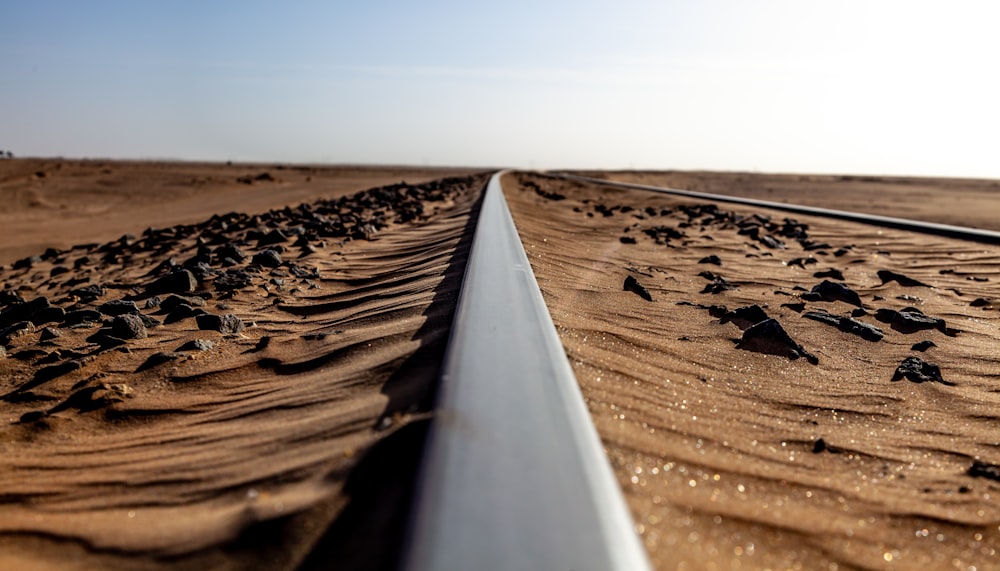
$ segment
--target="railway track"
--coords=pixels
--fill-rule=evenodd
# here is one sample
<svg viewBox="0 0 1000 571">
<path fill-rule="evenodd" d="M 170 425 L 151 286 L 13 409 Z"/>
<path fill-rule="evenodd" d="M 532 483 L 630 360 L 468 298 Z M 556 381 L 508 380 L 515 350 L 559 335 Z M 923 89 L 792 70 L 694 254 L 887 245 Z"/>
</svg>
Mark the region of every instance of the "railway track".
<svg viewBox="0 0 1000 571">
<path fill-rule="evenodd" d="M 438 411 L 420 478 L 405 563 L 409 571 L 452 569 L 569 569 L 642 570 L 650 566 L 536 282 L 499 184 L 503 172 L 494 174 L 486 190 L 445 359 Z M 850 212 L 604 180 L 565 174 L 554 174 L 568 180 L 782 210 L 995 244 L 1000 243 L 1000 232 Z"/>
</svg>

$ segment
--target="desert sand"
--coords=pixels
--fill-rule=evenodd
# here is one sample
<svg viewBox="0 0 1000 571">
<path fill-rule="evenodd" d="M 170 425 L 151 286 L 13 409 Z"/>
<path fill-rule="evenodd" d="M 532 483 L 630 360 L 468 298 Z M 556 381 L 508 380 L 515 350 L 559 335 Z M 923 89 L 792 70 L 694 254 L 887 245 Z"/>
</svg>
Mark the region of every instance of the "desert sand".
<svg viewBox="0 0 1000 571">
<path fill-rule="evenodd" d="M 400 552 L 412 483 L 427 426 L 433 416 L 434 387 L 486 177 L 463 170 L 17 159 L 0 163 L 0 324 L 6 356 L 0 359 L 0 568 L 37 569 L 393 569 Z M 861 225 L 768 211 L 562 181 L 522 172 L 505 177 L 506 196 L 533 267 L 649 554 L 658 569 L 992 568 L 998 565 L 1000 462 L 997 402 L 1000 248 Z M 750 184 L 734 173 L 594 173 L 619 179 L 993 228 L 999 203 L 993 181 L 808 177 L 809 185 L 794 176 L 755 175 L 768 184 Z M 929 364 L 898 375 L 896 370 L 910 356 Z"/>
<path fill-rule="evenodd" d="M 1000 410 L 996 394 L 1000 378 L 999 247 L 856 224 L 777 212 L 569 182 L 542 176 L 513 174 L 506 177 L 506 193 L 525 248 L 596 425 L 655 566 L 660 569 L 988 569 L 1000 565 L 995 548 L 1000 540 Z"/>
</svg>

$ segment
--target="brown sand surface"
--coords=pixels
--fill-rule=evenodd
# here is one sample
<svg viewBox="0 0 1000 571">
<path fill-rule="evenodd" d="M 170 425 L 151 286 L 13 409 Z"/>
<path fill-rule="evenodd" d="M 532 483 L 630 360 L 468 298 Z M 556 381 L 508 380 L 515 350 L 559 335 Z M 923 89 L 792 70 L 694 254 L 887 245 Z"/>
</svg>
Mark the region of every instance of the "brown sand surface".
<svg viewBox="0 0 1000 571">
<path fill-rule="evenodd" d="M 645 545 L 658 569 L 1000 569 L 1000 321 L 1000 247 L 806 216 L 788 223 L 780 212 L 567 182 L 539 175 L 513 174 L 505 178 L 505 192 L 534 271 Z M 940 377 L 911 375 L 894 380 L 896 369 L 909 356 L 939 365 Z M 750 311 L 729 312 L 756 304 L 800 346 L 793 350 Z M 825 293 L 811 291 L 824 281 L 846 285 L 859 299 Z M 629 275 L 645 288 L 652 301 L 622 287 Z M 933 200 L 914 217 L 937 219 Z M 910 348 L 921 340 L 935 343 L 924 351 Z M 906 215 L 882 204 L 879 213 Z"/>
<path fill-rule="evenodd" d="M 676 171 L 601 171 L 581 173 L 597 178 L 765 200 L 898 217 L 1000 231 L 1000 181 L 979 179 L 857 176 L 847 175 L 802 175 L 728 172 Z"/>
<path fill-rule="evenodd" d="M 256 213 L 323 198 L 327 199 L 403 180 L 412 183 L 474 172 L 470 169 L 398 167 L 283 165 L 129 161 L 39 159 L 0 160 L 0 264 L 8 264 L 19 258 L 39 254 L 48 247 L 67 248 L 81 243 L 109 241 L 129 233 L 138 235 L 148 227 L 159 228 L 202 221 L 209 215 L 230 212 Z"/>
<path fill-rule="evenodd" d="M 388 568 L 398 555 L 414 471 L 417 467 L 441 358 L 450 325 L 484 176 L 451 178 L 414 186 L 398 185 L 260 214 L 200 215 L 203 222 L 141 232 L 142 227 L 164 223 L 195 204 L 225 205 L 220 212 L 258 208 L 275 198 L 255 184 L 212 189 L 205 201 L 197 184 L 184 185 L 194 166 L 166 170 L 159 181 L 155 165 L 137 165 L 104 191 L 123 211 L 109 214 L 115 237 L 127 226 L 123 212 L 136 213 L 137 237 L 59 251 L 0 271 L 4 288 L 0 290 L 0 441 L 0 569 L 195 569 Z M 46 211 L 61 240 L 72 240 L 83 219 L 45 202 L 59 195 L 77 209 L 71 181 L 53 195 L 38 191 L 44 206 L 18 205 L 24 215 Z M 314 178 L 329 190 L 405 174 L 359 171 L 346 183 Z M 151 284 L 167 275 L 181 278 L 154 297 Z M 67 164 L 60 173 L 82 171 L 89 189 L 92 165 Z M 164 220 L 145 215 L 159 207 L 162 198 L 172 211 Z M 282 194 L 280 201 L 306 199 L 313 189 Z M 170 196 L 133 189 L 137 180 Z M 280 178 L 293 174 L 267 169 Z"/>
</svg>

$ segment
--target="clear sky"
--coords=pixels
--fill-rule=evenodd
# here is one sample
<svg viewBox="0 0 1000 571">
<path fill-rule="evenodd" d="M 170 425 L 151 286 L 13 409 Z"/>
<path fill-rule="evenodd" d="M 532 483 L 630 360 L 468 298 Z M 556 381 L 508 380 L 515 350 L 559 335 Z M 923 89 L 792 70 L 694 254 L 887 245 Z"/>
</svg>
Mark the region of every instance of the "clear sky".
<svg viewBox="0 0 1000 571">
<path fill-rule="evenodd" d="M 0 148 L 31 156 L 99 157 L 539 167 L 705 169 L 1000 177 L 1000 2 L 690 0 L 686 1 L 604 0 L 398 1 L 77 1 L 0 0 Z"/>
</svg>

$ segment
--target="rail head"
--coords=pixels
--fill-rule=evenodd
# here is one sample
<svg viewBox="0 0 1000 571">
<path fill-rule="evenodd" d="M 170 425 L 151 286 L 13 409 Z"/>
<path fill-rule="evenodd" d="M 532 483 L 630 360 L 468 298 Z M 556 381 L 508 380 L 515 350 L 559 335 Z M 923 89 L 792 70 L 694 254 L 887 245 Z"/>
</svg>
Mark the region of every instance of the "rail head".
<svg viewBox="0 0 1000 571">
<path fill-rule="evenodd" d="M 445 359 L 439 402 L 418 487 L 404 568 L 413 571 L 462 569 L 649 570 L 649 563 L 536 282 L 499 184 L 503 172 L 493 175 L 485 192 Z"/>
</svg>

